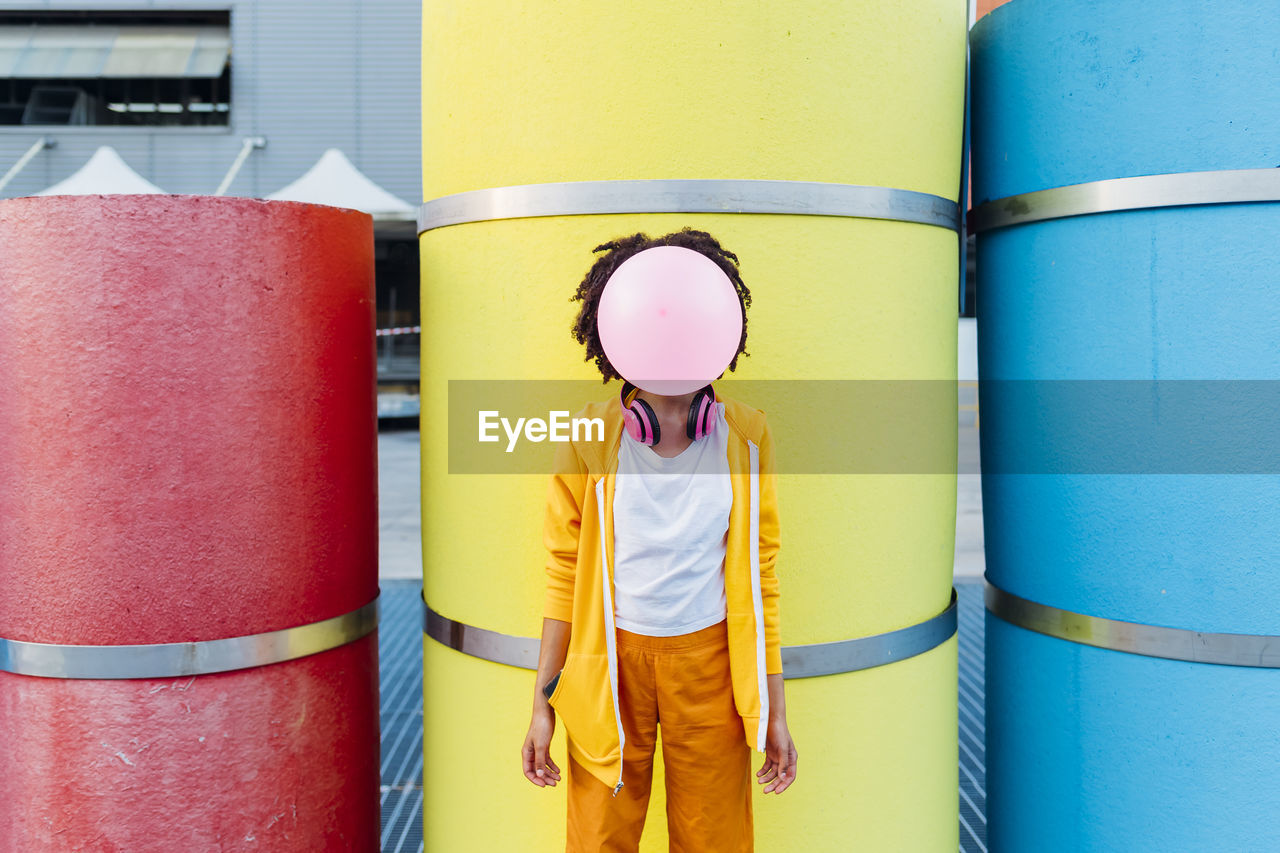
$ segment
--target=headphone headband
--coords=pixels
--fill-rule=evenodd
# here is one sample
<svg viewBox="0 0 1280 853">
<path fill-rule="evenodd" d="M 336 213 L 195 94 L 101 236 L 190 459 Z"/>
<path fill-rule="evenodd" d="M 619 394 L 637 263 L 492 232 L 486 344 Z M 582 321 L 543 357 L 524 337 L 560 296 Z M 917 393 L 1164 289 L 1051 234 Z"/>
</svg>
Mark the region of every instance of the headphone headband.
<svg viewBox="0 0 1280 853">
<path fill-rule="evenodd" d="M 647 445 L 658 444 L 662 438 L 658 417 L 646 400 L 637 396 L 639 388 L 624 379 L 619 399 L 627 432 L 635 440 Z M 693 441 L 712 433 L 717 422 L 714 390 L 709 382 L 694 394 L 686 421 L 686 435 Z"/>
</svg>

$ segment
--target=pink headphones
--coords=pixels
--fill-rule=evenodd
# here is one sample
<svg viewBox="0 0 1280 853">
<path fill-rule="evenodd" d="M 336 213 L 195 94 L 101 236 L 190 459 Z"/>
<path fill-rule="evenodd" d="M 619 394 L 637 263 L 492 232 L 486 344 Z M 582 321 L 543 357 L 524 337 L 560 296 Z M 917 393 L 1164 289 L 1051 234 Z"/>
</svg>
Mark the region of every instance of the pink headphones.
<svg viewBox="0 0 1280 853">
<path fill-rule="evenodd" d="M 646 401 L 636 396 L 639 389 L 624 380 L 620 400 L 625 427 L 629 435 L 635 440 L 646 445 L 653 445 L 660 442 L 660 429 L 657 416 Z M 712 433 L 717 423 L 717 412 L 712 386 L 709 384 L 695 392 L 686 423 L 686 435 L 694 441 Z"/>
</svg>

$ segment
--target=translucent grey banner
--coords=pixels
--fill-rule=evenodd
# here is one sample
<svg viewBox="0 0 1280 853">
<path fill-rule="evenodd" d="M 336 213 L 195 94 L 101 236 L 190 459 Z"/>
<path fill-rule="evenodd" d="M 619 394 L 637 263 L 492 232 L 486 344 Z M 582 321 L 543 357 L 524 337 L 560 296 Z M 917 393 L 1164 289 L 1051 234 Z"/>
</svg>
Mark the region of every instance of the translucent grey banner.
<svg viewBox="0 0 1280 853">
<path fill-rule="evenodd" d="M 985 380 L 980 383 L 935 380 L 726 380 L 714 384 L 718 394 L 764 412 L 773 444 L 775 471 L 780 474 L 1253 474 L 1280 474 L 1280 380 Z M 559 448 L 576 447 L 588 473 L 599 474 L 616 453 L 616 443 L 606 447 L 610 424 L 616 437 L 619 384 L 577 380 L 448 380 L 448 453 L 450 474 L 550 474 Z M 424 409 L 424 428 L 436 416 Z M 584 405 L 601 401 L 601 407 L 588 412 Z"/>
</svg>

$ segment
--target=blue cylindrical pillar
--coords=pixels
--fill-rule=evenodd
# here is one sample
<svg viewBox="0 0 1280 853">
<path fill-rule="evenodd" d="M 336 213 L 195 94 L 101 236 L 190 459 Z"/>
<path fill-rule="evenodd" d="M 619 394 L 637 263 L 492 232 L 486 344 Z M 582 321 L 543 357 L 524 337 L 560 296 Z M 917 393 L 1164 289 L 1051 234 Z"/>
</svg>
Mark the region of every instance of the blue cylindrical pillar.
<svg viewBox="0 0 1280 853">
<path fill-rule="evenodd" d="M 1095 467 L 1069 449 L 1109 441 L 1067 407 L 1024 405 L 1029 400 L 1080 400 L 1084 411 L 1136 379 L 1152 405 L 1138 420 L 1157 427 L 1189 414 L 1168 405 L 1185 388 L 1175 380 L 1214 380 L 1211 390 L 1275 428 L 1274 392 L 1239 380 L 1280 380 L 1280 202 L 1165 207 L 1076 215 L 993 228 L 978 233 L 978 306 L 987 579 L 994 589 L 1073 614 L 1199 632 L 1280 636 L 1280 476 L 1261 468 L 1197 469 L 1200 440 L 1222 443 L 1250 436 L 1186 432 L 1186 455 L 1168 452 L 1127 470 L 1120 458 Z M 1090 632 L 1100 624 L 1067 616 L 1059 624 L 1069 640 L 987 614 L 988 831 L 991 851 L 1167 850 L 1267 850 L 1280 840 L 1280 669 L 1153 657 L 1100 646 L 1124 645 Z M 972 32 L 973 180 L 975 206 L 1025 193 L 1119 177 L 1280 167 L 1280 15 L 1264 0 L 1210 0 L 1164 5 L 1132 0 L 1014 0 L 982 19 Z M 999 206 L 1007 220 L 1026 205 Z"/>
</svg>

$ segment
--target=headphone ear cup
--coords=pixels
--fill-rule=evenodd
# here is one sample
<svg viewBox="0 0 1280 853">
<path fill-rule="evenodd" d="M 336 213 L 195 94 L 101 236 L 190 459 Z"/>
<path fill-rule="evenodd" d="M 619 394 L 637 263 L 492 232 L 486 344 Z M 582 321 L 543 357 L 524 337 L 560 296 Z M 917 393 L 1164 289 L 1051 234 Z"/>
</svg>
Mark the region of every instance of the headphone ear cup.
<svg viewBox="0 0 1280 853">
<path fill-rule="evenodd" d="M 642 435 L 642 428 L 636 414 L 629 409 L 623 408 L 622 415 L 625 429 L 628 435 L 635 441 L 641 441 Z"/>
<path fill-rule="evenodd" d="M 645 400 L 637 397 L 631 403 L 630 411 L 640 427 L 641 434 L 638 439 L 641 443 L 652 446 L 660 442 L 660 429 L 657 417 L 653 410 Z"/>
<path fill-rule="evenodd" d="M 714 416 L 715 412 L 714 395 L 705 387 L 696 394 L 692 402 L 686 425 L 686 435 L 693 440 L 697 440 L 710 433 L 715 425 Z"/>
</svg>

